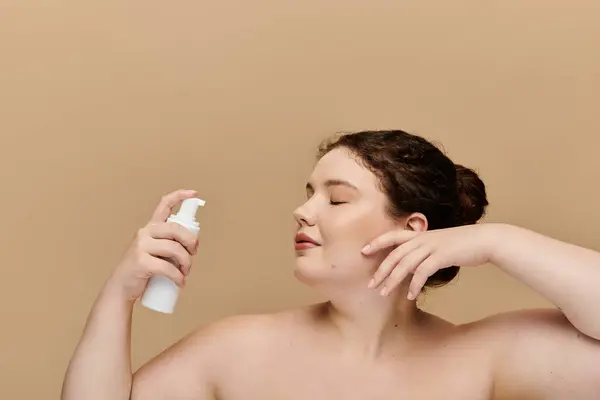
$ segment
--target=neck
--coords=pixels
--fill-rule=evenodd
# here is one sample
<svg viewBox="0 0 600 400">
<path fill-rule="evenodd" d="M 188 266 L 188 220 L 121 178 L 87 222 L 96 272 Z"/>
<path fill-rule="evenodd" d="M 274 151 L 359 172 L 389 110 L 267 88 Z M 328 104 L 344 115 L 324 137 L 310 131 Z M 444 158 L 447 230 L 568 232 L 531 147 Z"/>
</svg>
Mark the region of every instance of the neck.
<svg viewBox="0 0 600 400">
<path fill-rule="evenodd" d="M 422 321 L 422 314 L 414 302 L 406 299 L 406 288 L 400 287 L 387 296 L 381 296 L 377 290 L 363 289 L 356 289 L 339 292 L 330 297 L 330 301 L 325 304 L 325 314 L 340 334 L 346 351 L 351 355 L 374 358 L 383 352 L 388 353 L 390 348 L 406 348 L 416 335 Z"/>
</svg>

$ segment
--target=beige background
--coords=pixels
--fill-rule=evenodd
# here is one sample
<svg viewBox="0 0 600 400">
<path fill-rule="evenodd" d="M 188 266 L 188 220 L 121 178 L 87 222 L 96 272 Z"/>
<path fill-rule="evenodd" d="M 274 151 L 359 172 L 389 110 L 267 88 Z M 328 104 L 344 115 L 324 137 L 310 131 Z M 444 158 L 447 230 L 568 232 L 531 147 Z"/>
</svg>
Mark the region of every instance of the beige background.
<svg viewBox="0 0 600 400">
<path fill-rule="evenodd" d="M 316 143 L 336 131 L 395 127 L 416 132 L 442 143 L 455 161 L 477 168 L 488 185 L 491 204 L 488 220 L 516 223 L 555 237 L 598 249 L 599 120 L 595 113 L 600 103 L 600 7 L 596 0 L 553 1 L 545 0 L 493 1 L 261 1 L 257 2 L 155 1 L 46 1 L 4 0 L 0 2 L 0 71 L 1 195 L 0 264 L 2 268 L 0 351 L 0 399 L 58 399 L 62 376 L 93 299 L 137 228 L 146 221 L 161 194 L 183 186 L 198 189 L 208 205 L 200 212 L 202 244 L 191 279 L 174 315 L 159 315 L 138 307 L 135 314 L 134 357 L 136 366 L 198 325 L 232 313 L 269 311 L 316 300 L 315 294 L 295 282 L 291 274 L 292 209 L 304 198 L 304 181 L 310 172 Z M 458 323 L 503 310 L 549 304 L 531 291 L 491 266 L 463 271 L 458 283 L 429 295 L 422 306 Z"/>
</svg>

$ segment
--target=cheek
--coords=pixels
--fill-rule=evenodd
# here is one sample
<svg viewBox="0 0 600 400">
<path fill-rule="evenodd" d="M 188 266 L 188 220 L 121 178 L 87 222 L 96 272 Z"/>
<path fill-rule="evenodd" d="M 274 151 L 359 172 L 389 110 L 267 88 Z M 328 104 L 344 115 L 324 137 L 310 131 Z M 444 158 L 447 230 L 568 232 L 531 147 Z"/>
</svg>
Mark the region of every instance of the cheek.
<svg viewBox="0 0 600 400">
<path fill-rule="evenodd" d="M 366 218 L 357 218 L 347 214 L 337 215 L 333 214 L 322 218 L 319 224 L 323 241 L 324 247 L 349 247 L 356 246 L 365 237 L 362 231 L 364 227 L 368 224 Z"/>
<path fill-rule="evenodd" d="M 394 228 L 394 224 L 389 219 L 374 213 L 352 213 L 348 212 L 340 215 L 333 214 L 325 216 L 319 220 L 319 226 L 324 245 L 337 245 L 358 246 L 361 248 L 374 238 Z"/>
<path fill-rule="evenodd" d="M 366 213 L 362 215 L 347 213 L 341 215 L 329 215 L 320 221 L 320 229 L 323 242 L 323 252 L 333 266 L 352 265 L 362 265 L 368 269 L 371 264 L 378 264 L 375 257 L 364 257 L 361 252 L 362 248 L 374 238 L 392 229 L 393 225 L 388 219 L 373 213 Z"/>
</svg>

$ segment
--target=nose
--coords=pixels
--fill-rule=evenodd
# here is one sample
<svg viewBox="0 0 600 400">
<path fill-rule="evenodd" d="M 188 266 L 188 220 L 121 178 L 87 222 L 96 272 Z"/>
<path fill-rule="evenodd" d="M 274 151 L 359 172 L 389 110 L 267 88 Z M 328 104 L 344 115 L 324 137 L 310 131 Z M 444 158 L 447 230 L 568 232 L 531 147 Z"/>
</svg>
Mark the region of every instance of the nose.
<svg viewBox="0 0 600 400">
<path fill-rule="evenodd" d="M 293 215 L 295 219 L 300 226 L 306 225 L 307 226 L 311 226 L 315 224 L 315 219 L 314 212 L 311 211 L 308 202 L 306 202 L 294 210 Z"/>
</svg>

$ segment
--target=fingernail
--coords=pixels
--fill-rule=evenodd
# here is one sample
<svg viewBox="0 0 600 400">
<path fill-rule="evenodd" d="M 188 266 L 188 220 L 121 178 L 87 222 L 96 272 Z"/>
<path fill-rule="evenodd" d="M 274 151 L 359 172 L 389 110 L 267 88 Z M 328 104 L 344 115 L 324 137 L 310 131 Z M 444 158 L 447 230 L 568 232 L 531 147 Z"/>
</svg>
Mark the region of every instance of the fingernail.
<svg viewBox="0 0 600 400">
<path fill-rule="evenodd" d="M 380 292 L 380 295 L 383 296 L 387 296 L 389 291 L 388 290 L 388 289 L 384 287 Z"/>
<path fill-rule="evenodd" d="M 409 291 L 407 297 L 408 300 L 412 300 L 414 299 L 414 295 L 413 293 Z"/>
<path fill-rule="evenodd" d="M 372 289 L 374 287 L 375 283 L 375 282 L 374 278 L 372 278 L 369 283 L 368 286 L 369 289 Z"/>
<path fill-rule="evenodd" d="M 363 247 L 362 252 L 365 253 L 369 251 L 367 250 L 369 250 L 371 246 L 368 243 L 367 245 Z"/>
</svg>

